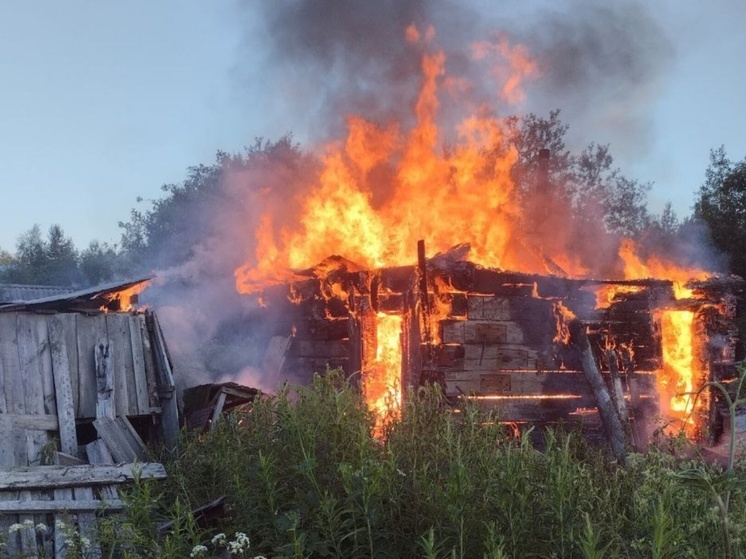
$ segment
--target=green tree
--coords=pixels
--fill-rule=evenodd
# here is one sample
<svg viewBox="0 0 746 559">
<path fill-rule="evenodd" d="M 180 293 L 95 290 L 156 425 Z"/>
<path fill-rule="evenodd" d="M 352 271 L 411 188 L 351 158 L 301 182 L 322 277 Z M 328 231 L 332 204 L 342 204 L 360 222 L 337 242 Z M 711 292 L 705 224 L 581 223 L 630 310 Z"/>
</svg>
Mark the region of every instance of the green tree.
<svg viewBox="0 0 746 559">
<path fill-rule="evenodd" d="M 111 281 L 116 277 L 120 275 L 120 256 L 115 245 L 111 245 L 93 240 L 88 247 L 81 252 L 79 258 L 79 264 L 80 270 L 89 285 L 96 285 L 105 282 Z"/>
<path fill-rule="evenodd" d="M 21 283 L 45 285 L 79 285 L 82 280 L 78 266 L 78 255 L 72 239 L 66 237 L 60 225 L 51 225 L 46 238 L 42 236 L 40 227 L 35 225 L 20 236 L 17 244 L 15 258 L 11 261 L 2 275 L 3 281 L 14 283 Z"/>
<path fill-rule="evenodd" d="M 704 184 L 700 187 L 694 207 L 694 217 L 708 225 L 714 245 L 729 258 L 731 272 L 746 278 L 746 158 L 738 163 L 728 158 L 723 146 L 715 150 L 711 150 L 709 167 L 706 171 Z"/>
</svg>

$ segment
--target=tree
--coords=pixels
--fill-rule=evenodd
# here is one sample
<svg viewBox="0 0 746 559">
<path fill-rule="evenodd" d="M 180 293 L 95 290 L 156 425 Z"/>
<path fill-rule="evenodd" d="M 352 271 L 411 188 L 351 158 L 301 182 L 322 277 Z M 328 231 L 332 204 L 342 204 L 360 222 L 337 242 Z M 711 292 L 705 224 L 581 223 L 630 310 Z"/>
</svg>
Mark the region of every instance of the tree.
<svg viewBox="0 0 746 559">
<path fill-rule="evenodd" d="M 728 158 L 723 146 L 717 149 L 710 152 L 710 163 L 705 175 L 705 182 L 699 189 L 694 207 L 694 217 L 708 225 L 714 245 L 729 257 L 731 272 L 746 278 L 746 159 L 737 163 Z"/>
<path fill-rule="evenodd" d="M 118 275 L 120 259 L 116 245 L 113 246 L 106 243 L 100 243 L 94 240 L 80 253 L 79 262 L 79 267 L 86 280 L 89 285 L 96 285 L 105 282 L 111 281 Z"/>
<path fill-rule="evenodd" d="M 15 257 L 2 274 L 3 280 L 14 283 L 23 283 L 45 285 L 78 285 L 83 281 L 78 268 L 78 255 L 72 239 L 65 237 L 63 230 L 59 225 L 52 225 L 49 230 L 46 239 L 42 237 L 39 225 L 35 225 L 20 236 L 17 244 Z"/>
</svg>

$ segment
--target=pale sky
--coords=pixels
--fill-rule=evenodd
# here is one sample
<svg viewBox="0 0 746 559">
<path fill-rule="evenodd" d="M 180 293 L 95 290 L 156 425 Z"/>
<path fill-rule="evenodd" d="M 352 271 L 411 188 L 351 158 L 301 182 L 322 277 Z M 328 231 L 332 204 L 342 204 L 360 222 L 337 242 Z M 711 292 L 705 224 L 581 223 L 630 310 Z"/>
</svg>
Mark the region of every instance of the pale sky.
<svg viewBox="0 0 746 559">
<path fill-rule="evenodd" d="M 0 248 L 13 251 L 18 236 L 37 222 L 44 230 L 58 222 L 82 249 L 92 240 L 118 242 L 118 221 L 127 219 L 139 196 L 149 200 L 161 196 L 160 185 L 185 179 L 187 166 L 213 162 L 216 150 L 239 151 L 257 136 L 276 139 L 291 129 L 301 141 L 314 135 L 276 108 L 261 76 L 261 35 L 249 11 L 236 9 L 237 0 L 173 0 L 112 2 L 35 0 L 27 1 L 0 0 Z M 650 197 L 651 209 L 658 212 L 668 199 L 680 215 L 688 214 L 708 163 L 709 150 L 722 144 L 734 160 L 746 157 L 746 0 L 701 2 L 690 0 L 668 0 L 648 4 L 675 47 L 675 55 L 656 96 L 650 100 L 650 143 L 641 153 L 613 152 L 626 176 L 656 183 Z M 587 132 L 587 140 L 605 143 L 615 136 L 601 128 Z"/>
</svg>

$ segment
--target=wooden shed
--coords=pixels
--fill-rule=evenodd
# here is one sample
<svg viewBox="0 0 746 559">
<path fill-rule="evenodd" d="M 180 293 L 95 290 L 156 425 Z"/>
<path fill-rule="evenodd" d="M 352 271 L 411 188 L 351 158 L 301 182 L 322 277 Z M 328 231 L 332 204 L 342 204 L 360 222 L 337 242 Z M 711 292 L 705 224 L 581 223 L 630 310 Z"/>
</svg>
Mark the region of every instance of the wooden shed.
<svg viewBox="0 0 746 559">
<path fill-rule="evenodd" d="M 179 421 L 171 363 L 156 314 L 150 310 L 138 311 L 131 305 L 137 292 L 146 285 L 148 277 L 75 291 L 16 286 L 0 290 L 5 296 L 0 305 L 0 529 L 6 534 L 13 523 L 25 526 L 8 537 L 9 552 L 36 555 L 35 549 L 43 547 L 47 556 L 65 556 L 64 536 L 54 529 L 55 518 L 72 519 L 83 535 L 90 531 L 96 514 L 123 508 L 115 486 L 133 479 L 133 469 L 139 470 L 142 477 L 165 477 L 162 464 L 146 463 L 146 445 L 176 445 Z M 38 523 L 49 527 L 45 535 L 33 529 Z M 25 293 L 34 296 L 18 298 Z"/>
<path fill-rule="evenodd" d="M 330 366 L 343 368 L 353 379 L 362 378 L 363 388 L 377 376 L 381 343 L 378 334 L 387 317 L 396 317 L 400 354 L 396 368 L 397 383 L 404 387 L 436 381 L 450 400 L 467 399 L 498 414 L 501 420 L 517 425 L 561 422 L 581 425 L 591 436 L 602 429 L 595 392 L 587 380 L 578 346 L 567 342 L 567 316 L 575 316 L 590 340 L 590 358 L 613 394 L 612 372 L 618 374 L 632 432 L 639 447 L 645 447 L 654 429 L 667 422 L 679 426 L 688 421 L 693 435 L 705 434 L 714 440 L 722 429 L 722 410 L 706 393 L 694 409 L 674 410 L 677 394 L 693 391 L 709 380 L 727 381 L 736 375 L 736 330 L 734 321 L 737 295 L 744 281 L 732 276 L 688 283 L 686 295 L 677 294 L 674 282 L 662 279 L 618 280 L 574 279 L 493 269 L 446 255 L 426 260 L 422 251 L 419 265 L 365 271 L 340 257 L 331 257 L 313 269 L 297 272 L 293 281 L 264 288 L 260 296 L 268 309 L 268 326 L 273 333 L 264 367 L 293 379 L 306 379 Z M 680 350 L 688 359 L 689 381 L 683 382 L 667 351 L 668 317 L 679 312 L 688 315 L 688 336 Z"/>
</svg>

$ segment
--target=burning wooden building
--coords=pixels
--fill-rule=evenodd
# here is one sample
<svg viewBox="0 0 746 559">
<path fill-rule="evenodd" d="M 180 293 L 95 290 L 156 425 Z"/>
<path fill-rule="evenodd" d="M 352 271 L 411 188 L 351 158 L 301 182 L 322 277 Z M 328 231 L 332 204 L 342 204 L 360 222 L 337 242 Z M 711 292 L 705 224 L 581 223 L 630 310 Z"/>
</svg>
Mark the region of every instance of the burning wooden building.
<svg viewBox="0 0 746 559">
<path fill-rule="evenodd" d="M 281 370 L 284 376 L 301 380 L 330 367 L 341 367 L 349 376 L 358 376 L 368 404 L 378 410 L 399 405 L 403 388 L 434 382 L 440 385 L 449 399 L 465 397 L 498 414 L 500 420 L 517 424 L 580 423 L 591 432 L 600 425 L 596 398 L 584 372 L 582 350 L 568 339 L 569 317 L 574 316 L 588 336 L 592 358 L 614 396 L 612 376 L 618 379 L 617 395 L 624 401 L 637 443 L 644 447 L 659 419 L 681 426 L 688 422 L 688 431 L 716 436 L 721 429 L 722 417 L 707 391 L 695 403 L 691 394 L 709 380 L 727 380 L 735 375 L 735 295 L 743 281 L 734 277 L 716 277 L 683 285 L 660 279 L 620 280 L 572 279 L 491 269 L 461 259 L 458 250 L 426 260 L 421 245 L 418 265 L 364 271 L 343 258 L 331 257 L 314 268 L 299 273 L 293 281 L 264 289 L 260 297 L 274 312 L 273 337 L 265 364 L 270 369 Z"/>
</svg>

